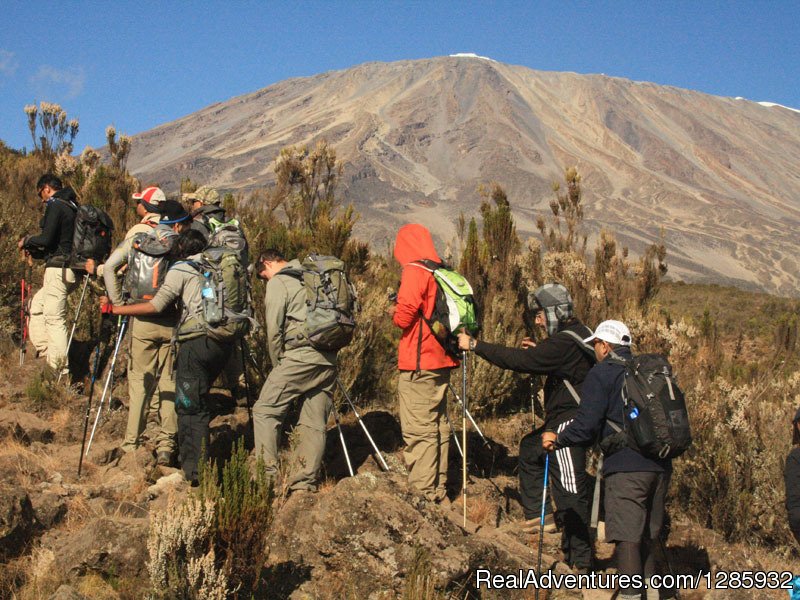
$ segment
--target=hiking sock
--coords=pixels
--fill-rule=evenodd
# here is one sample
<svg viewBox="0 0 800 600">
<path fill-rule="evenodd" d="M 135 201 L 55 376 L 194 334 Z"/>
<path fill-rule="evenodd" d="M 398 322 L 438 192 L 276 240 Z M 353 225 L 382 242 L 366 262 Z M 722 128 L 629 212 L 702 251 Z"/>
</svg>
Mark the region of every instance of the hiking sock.
<svg viewBox="0 0 800 600">
<path fill-rule="evenodd" d="M 650 579 L 655 573 L 655 555 L 653 551 L 653 540 L 644 540 L 641 545 L 640 549 L 640 553 L 643 570 L 643 574 L 647 583 L 646 588 L 646 600 L 659 600 L 659 590 L 650 587 Z"/>
<path fill-rule="evenodd" d="M 615 551 L 616 555 L 617 568 L 620 575 L 625 575 L 632 577 L 642 574 L 641 549 L 641 545 L 636 542 L 617 542 Z M 620 600 L 628 600 L 632 598 L 639 600 L 641 596 L 641 590 L 633 587 L 627 588 L 620 587 Z"/>
</svg>

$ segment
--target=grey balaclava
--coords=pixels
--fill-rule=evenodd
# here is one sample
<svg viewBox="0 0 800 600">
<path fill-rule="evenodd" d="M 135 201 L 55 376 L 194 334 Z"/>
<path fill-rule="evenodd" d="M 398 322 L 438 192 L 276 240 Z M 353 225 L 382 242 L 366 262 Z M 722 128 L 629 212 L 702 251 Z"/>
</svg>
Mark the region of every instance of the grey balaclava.
<svg viewBox="0 0 800 600">
<path fill-rule="evenodd" d="M 550 283 L 542 286 L 529 295 L 528 302 L 531 307 L 536 306 L 538 310 L 543 310 L 545 315 L 546 329 L 549 336 L 553 335 L 559 331 L 560 325 L 573 317 L 573 301 L 568 291 L 563 285 L 556 283 Z"/>
</svg>

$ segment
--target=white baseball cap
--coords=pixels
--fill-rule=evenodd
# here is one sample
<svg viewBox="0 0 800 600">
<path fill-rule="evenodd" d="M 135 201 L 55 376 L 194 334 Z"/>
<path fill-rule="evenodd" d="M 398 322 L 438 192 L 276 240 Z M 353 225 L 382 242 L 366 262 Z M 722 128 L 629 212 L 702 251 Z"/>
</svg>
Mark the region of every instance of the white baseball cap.
<svg viewBox="0 0 800 600">
<path fill-rule="evenodd" d="M 607 342 L 613 345 L 626 346 L 630 346 L 632 342 L 631 334 L 627 326 L 620 321 L 614 320 L 606 320 L 599 324 L 593 335 L 585 339 L 583 343 L 590 344 L 596 339 Z"/>
</svg>

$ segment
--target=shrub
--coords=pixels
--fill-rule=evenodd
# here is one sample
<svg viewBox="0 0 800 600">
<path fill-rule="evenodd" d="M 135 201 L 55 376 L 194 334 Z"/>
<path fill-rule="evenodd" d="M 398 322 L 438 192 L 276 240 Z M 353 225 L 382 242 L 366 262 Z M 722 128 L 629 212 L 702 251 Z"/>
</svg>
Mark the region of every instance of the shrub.
<svg viewBox="0 0 800 600">
<path fill-rule="evenodd" d="M 240 439 L 231 458 L 222 469 L 221 480 L 217 481 L 215 463 L 205 463 L 201 473 L 201 482 L 197 495 L 190 497 L 178 506 L 171 500 L 167 511 L 153 516 L 148 543 L 151 596 L 155 598 L 174 598 L 192 600 L 223 600 L 231 595 L 256 593 L 261 585 L 260 577 L 269 551 L 265 540 L 272 520 L 272 485 L 267 478 L 263 462 L 257 462 L 255 474 L 248 468 L 246 448 Z"/>
<path fill-rule="evenodd" d="M 203 470 L 200 478 L 199 499 L 214 506 L 213 543 L 211 548 L 226 576 L 232 590 L 241 590 L 247 593 L 256 591 L 261 584 L 261 574 L 269 553 L 266 537 L 272 522 L 273 484 L 267 476 L 263 459 L 258 458 L 253 474 L 248 466 L 248 454 L 244 439 L 240 438 L 236 444 L 231 457 L 222 470 L 221 481 L 216 480 L 216 466 L 210 461 Z"/>
</svg>

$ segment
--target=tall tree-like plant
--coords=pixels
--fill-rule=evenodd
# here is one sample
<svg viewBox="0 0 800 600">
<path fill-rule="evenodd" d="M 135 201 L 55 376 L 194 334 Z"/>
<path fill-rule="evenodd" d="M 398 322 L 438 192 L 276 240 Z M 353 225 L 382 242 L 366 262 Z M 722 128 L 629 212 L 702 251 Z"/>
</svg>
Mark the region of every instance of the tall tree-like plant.
<svg viewBox="0 0 800 600">
<path fill-rule="evenodd" d="M 63 153 L 70 154 L 73 149 L 73 142 L 79 130 L 79 122 L 77 118 L 68 118 L 66 111 L 59 104 L 42 101 L 38 106 L 34 104 L 25 106 L 24 108 L 35 151 L 39 151 L 46 157 L 52 160 L 56 156 Z"/>
</svg>

